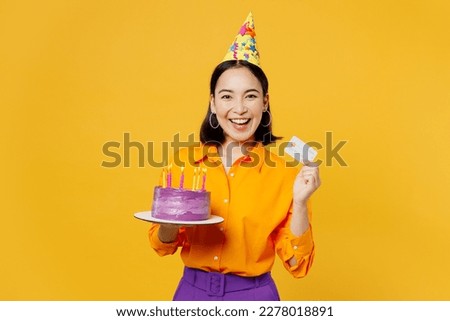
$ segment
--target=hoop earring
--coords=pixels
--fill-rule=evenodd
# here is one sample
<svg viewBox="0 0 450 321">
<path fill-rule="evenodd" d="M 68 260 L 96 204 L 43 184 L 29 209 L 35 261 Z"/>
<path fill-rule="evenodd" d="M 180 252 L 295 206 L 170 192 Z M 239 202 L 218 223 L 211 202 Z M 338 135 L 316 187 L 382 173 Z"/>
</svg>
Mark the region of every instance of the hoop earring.
<svg viewBox="0 0 450 321">
<path fill-rule="evenodd" d="M 268 124 L 264 125 L 265 124 L 260 124 L 264 127 L 266 127 L 270 126 L 272 119 L 272 118 L 271 114 L 269 110 L 264 111 L 267 112 L 269 115 L 269 120 Z"/>
<path fill-rule="evenodd" d="M 217 117 L 215 113 L 211 113 L 209 117 L 209 123 L 211 127 L 211 128 L 216 129 L 220 126 L 219 121 L 218 123 Z M 212 121 L 212 116 L 214 115 L 216 117 L 217 125 L 215 126 L 213 126 Z"/>
</svg>

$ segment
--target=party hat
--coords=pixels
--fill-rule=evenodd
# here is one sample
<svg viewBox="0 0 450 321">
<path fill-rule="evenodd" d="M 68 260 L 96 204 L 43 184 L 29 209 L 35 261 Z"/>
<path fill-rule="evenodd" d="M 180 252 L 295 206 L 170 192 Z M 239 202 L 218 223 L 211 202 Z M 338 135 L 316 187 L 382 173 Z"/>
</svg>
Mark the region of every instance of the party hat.
<svg viewBox="0 0 450 321">
<path fill-rule="evenodd" d="M 256 46 L 256 36 L 254 24 L 253 17 L 252 13 L 250 12 L 231 46 L 229 47 L 228 51 L 223 60 L 223 61 L 234 60 L 245 60 L 260 67 L 259 57 L 259 53 Z"/>
</svg>

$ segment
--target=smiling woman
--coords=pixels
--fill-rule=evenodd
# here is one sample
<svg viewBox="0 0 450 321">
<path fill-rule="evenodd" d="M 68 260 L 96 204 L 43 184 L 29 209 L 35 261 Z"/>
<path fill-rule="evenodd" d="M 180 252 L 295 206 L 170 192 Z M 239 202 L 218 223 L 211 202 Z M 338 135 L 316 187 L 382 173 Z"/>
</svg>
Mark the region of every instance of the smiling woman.
<svg viewBox="0 0 450 321">
<path fill-rule="evenodd" d="M 254 140 L 254 133 L 259 125 L 262 117 L 262 113 L 267 111 L 268 99 L 268 95 L 263 95 L 261 86 L 257 78 L 246 68 L 234 68 L 226 71 L 220 77 L 216 87 L 215 93 L 211 95 L 211 101 L 210 106 L 212 113 L 217 115 L 217 119 L 225 135 L 225 145 L 233 141 L 241 142 L 243 141 Z"/>
<path fill-rule="evenodd" d="M 244 134 L 241 138 L 237 137 L 236 141 L 244 141 L 245 131 L 248 128 L 253 134 L 251 139 L 255 141 L 262 142 L 264 146 L 271 143 L 279 138 L 272 134 L 272 120 L 270 112 L 269 96 L 268 91 L 269 86 L 267 77 L 261 68 L 256 65 L 244 60 L 227 60 L 218 65 L 212 74 L 210 84 L 210 104 L 200 130 L 200 138 L 202 143 L 219 144 L 223 144 L 227 142 L 227 136 L 232 135 L 232 131 L 228 130 L 233 128 L 227 122 L 231 122 L 236 125 L 246 125 L 244 126 L 235 126 L 234 130 Z M 254 116 L 254 119 L 247 117 L 247 108 L 251 107 L 248 111 Z M 229 114 L 222 117 L 224 112 Z"/>
<path fill-rule="evenodd" d="M 317 167 L 304 166 L 301 170 L 288 166 L 284 160 L 263 147 L 277 139 L 271 132 L 272 119 L 270 113 L 267 77 L 259 66 L 259 56 L 256 46 L 253 18 L 250 14 L 224 59 L 214 70 L 210 83 L 210 100 L 207 113 L 200 130 L 201 147 L 185 148 L 172 157 L 183 162 L 183 173 L 193 173 L 199 167 L 208 167 L 208 189 L 211 193 L 211 213 L 223 218 L 223 222 L 215 225 L 199 225 L 153 224 L 149 232 L 150 244 L 160 256 L 174 254 L 181 247 L 181 256 L 185 266 L 184 273 L 173 300 L 280 300 L 278 292 L 270 273 L 277 253 L 286 268 L 294 277 L 300 278 L 308 273 L 314 259 L 314 245 L 310 223 L 311 209 L 309 198 L 320 185 L 320 180 Z"/>
</svg>

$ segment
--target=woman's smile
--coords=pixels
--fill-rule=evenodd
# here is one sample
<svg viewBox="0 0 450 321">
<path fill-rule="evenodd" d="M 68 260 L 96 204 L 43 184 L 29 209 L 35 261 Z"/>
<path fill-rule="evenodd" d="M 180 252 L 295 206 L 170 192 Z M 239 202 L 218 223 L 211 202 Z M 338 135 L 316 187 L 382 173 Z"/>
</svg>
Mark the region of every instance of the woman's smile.
<svg viewBox="0 0 450 321">
<path fill-rule="evenodd" d="M 240 125 L 244 125 L 248 124 L 248 123 L 250 120 L 250 118 L 233 118 L 235 119 L 230 119 L 230 121 L 234 124 Z"/>
<path fill-rule="evenodd" d="M 211 97 L 211 109 L 216 115 L 218 121 L 223 130 L 226 142 L 237 142 L 242 143 L 248 141 L 254 140 L 254 135 L 261 121 L 263 111 L 268 103 L 268 96 L 263 94 L 262 86 L 257 78 L 246 68 L 232 68 L 224 72 L 218 80 L 215 92 Z"/>
</svg>

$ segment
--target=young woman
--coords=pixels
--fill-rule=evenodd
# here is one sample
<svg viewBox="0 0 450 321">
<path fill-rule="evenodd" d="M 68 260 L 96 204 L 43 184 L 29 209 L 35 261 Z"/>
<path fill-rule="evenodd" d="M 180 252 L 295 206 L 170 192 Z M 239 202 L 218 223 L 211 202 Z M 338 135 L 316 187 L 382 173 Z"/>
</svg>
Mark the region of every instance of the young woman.
<svg viewBox="0 0 450 321">
<path fill-rule="evenodd" d="M 300 171 L 295 167 L 289 167 L 284 160 L 263 147 L 277 139 L 271 132 L 272 119 L 269 106 L 268 81 L 257 60 L 247 59 L 225 59 L 213 72 L 210 84 L 210 101 L 207 113 L 200 130 L 201 146 L 182 149 L 173 157 L 185 166 L 185 173 L 192 172 L 194 167 L 206 167 L 208 175 L 207 190 L 211 192 L 211 212 L 224 218 L 224 222 L 216 225 L 179 226 L 168 224 L 153 224 L 149 232 L 150 243 L 160 256 L 174 254 L 179 247 L 185 267 L 183 275 L 173 300 L 280 300 L 279 295 L 270 273 L 277 253 L 286 268 L 294 277 L 302 277 L 307 274 L 313 262 L 314 248 L 310 222 L 311 210 L 309 199 L 320 185 L 318 168 L 313 166 L 303 166 Z M 253 22 L 250 15 L 240 32 L 241 36 L 254 35 Z M 180 171 L 175 164 L 174 172 Z M 253 58 L 258 58 L 257 51 Z"/>
</svg>

